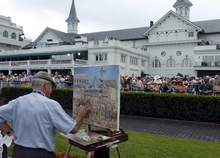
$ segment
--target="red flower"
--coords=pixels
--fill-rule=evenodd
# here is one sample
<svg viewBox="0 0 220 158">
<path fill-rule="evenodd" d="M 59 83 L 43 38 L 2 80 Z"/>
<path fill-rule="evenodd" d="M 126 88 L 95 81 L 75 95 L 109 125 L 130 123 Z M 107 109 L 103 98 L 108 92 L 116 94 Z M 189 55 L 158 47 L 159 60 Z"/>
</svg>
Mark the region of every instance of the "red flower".
<svg viewBox="0 0 220 158">
<path fill-rule="evenodd" d="M 90 158 L 94 158 L 94 154 L 93 153 L 90 157 Z"/>
<path fill-rule="evenodd" d="M 63 152 L 61 155 L 63 158 L 66 154 L 66 152 Z"/>
<path fill-rule="evenodd" d="M 67 158 L 72 158 L 72 156 L 68 154 Z"/>
</svg>

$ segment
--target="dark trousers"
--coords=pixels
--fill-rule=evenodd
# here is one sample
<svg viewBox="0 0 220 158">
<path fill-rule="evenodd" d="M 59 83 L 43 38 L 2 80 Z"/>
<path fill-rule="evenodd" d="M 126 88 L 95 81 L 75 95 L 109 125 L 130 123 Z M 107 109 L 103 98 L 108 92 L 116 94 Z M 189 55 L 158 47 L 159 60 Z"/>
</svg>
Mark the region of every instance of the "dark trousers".
<svg viewBox="0 0 220 158">
<path fill-rule="evenodd" d="M 95 150 L 94 154 L 94 158 L 110 158 L 109 152 L 109 148 L 101 148 L 103 149 Z"/>
<path fill-rule="evenodd" d="M 55 152 L 50 152 L 44 149 L 38 148 L 37 149 L 24 147 L 17 145 L 15 145 L 14 148 L 12 158 L 56 158 L 55 154 L 53 153 Z"/>
</svg>

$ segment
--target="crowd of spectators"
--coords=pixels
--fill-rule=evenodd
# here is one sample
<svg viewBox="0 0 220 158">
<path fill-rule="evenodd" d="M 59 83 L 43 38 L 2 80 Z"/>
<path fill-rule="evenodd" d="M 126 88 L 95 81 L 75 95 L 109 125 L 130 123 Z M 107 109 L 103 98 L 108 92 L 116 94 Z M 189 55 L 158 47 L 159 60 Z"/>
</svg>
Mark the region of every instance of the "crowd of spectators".
<svg viewBox="0 0 220 158">
<path fill-rule="evenodd" d="M 220 95 L 220 79 L 219 75 L 210 76 L 208 75 L 201 77 L 188 76 L 188 75 L 184 76 L 180 76 L 166 77 L 157 75 L 153 77 L 152 76 L 142 77 L 138 76 L 134 76 L 134 74 L 130 75 L 132 76 L 122 76 L 120 77 L 120 81 L 121 91 L 136 91 L 149 92 L 160 93 L 181 94 L 185 94 L 206 95 Z"/>
<path fill-rule="evenodd" d="M 120 87 L 121 91 L 135 91 L 144 92 L 165 93 L 176 94 L 176 93 L 180 94 L 184 94 L 207 95 L 220 95 L 220 75 L 208 76 L 208 75 L 201 77 L 188 76 L 188 75 L 184 76 L 180 76 L 166 77 L 157 75 L 153 77 L 154 76 L 148 76 L 144 77 L 132 75 L 130 76 L 120 76 Z M 25 71 L 20 74 L 9 74 L 5 76 L 3 73 L 0 73 L 0 81 L 8 85 L 12 85 L 31 86 L 31 83 L 33 76 L 36 73 L 31 74 L 31 72 L 26 73 Z M 51 75 L 56 83 L 58 88 L 73 88 L 73 75 L 71 70 L 69 73 L 70 74 L 62 75 L 57 72 Z"/>
<path fill-rule="evenodd" d="M 32 73 L 32 75 L 30 71 L 28 73 L 24 72 L 23 72 L 20 74 L 15 73 L 15 74 L 10 73 L 12 74 L 5 75 L 2 73 L 0 73 L 0 82 L 4 83 L 6 85 L 10 85 L 8 86 L 14 85 L 19 86 L 17 85 L 24 86 L 31 86 L 31 82 L 33 77 L 35 73 L 35 72 Z M 56 74 L 51 74 L 51 75 L 56 83 L 58 88 L 72 88 L 73 86 L 73 78 L 72 71 L 70 71 L 68 75 L 67 73 L 65 76 L 60 74 L 57 72 L 54 73 Z"/>
</svg>

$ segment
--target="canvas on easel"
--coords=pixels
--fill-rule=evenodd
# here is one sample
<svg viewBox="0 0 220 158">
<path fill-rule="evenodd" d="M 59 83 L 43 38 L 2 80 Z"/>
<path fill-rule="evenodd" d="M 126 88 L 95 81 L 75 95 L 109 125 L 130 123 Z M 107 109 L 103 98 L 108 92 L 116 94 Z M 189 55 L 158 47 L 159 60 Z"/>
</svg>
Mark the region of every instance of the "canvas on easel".
<svg viewBox="0 0 220 158">
<path fill-rule="evenodd" d="M 119 69 L 119 65 L 109 65 L 105 66 L 96 66 L 74 67 L 74 77 L 73 100 L 73 118 L 75 118 L 77 114 L 77 109 L 80 105 L 89 106 L 89 111 L 84 119 L 84 123 L 93 126 L 99 127 L 105 129 L 115 130 L 119 131 L 119 125 L 120 103 L 120 94 Z"/>
</svg>

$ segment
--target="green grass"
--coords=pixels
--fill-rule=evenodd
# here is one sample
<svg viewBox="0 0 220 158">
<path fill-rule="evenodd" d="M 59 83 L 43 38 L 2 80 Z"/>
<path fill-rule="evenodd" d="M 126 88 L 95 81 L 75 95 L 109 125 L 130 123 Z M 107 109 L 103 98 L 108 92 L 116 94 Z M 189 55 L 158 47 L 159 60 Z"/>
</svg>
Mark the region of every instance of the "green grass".
<svg viewBox="0 0 220 158">
<path fill-rule="evenodd" d="M 122 158 L 220 158 L 220 143 L 203 141 L 188 139 L 171 137 L 159 135 L 143 133 L 144 132 L 137 132 L 125 130 L 128 134 L 129 140 L 120 144 L 119 145 L 120 150 Z M 57 132 L 55 150 L 56 153 L 61 153 L 66 151 L 68 147 L 68 139 L 64 137 Z M 82 150 L 73 146 L 71 147 L 70 153 L 73 158 L 86 158 L 85 151 Z M 118 158 L 116 149 L 111 149 L 110 154 L 111 158 Z M 8 148 L 9 156 L 11 156 L 13 146 Z M 82 128 L 86 129 L 86 125 L 83 125 Z"/>
</svg>

